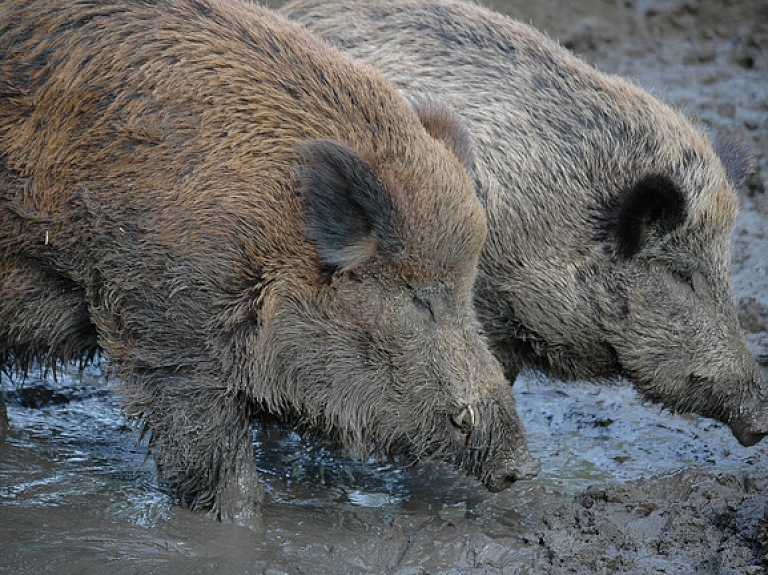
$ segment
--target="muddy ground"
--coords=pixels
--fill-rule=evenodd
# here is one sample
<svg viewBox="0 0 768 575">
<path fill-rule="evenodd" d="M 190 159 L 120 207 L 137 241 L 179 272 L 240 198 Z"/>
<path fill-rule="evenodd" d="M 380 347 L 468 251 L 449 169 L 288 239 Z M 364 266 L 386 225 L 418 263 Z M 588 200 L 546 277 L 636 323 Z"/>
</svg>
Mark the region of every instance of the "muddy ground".
<svg viewBox="0 0 768 575">
<path fill-rule="evenodd" d="M 740 447 L 723 426 L 706 419 L 669 413 L 642 402 L 626 384 L 565 384 L 529 374 L 514 387 L 532 448 L 544 464 L 541 476 L 495 496 L 443 465 L 401 470 L 395 465 L 359 461 L 281 430 L 254 430 L 258 466 L 266 486 L 267 502 L 261 532 L 255 533 L 177 509 L 157 488 L 150 458 L 123 421 L 111 386 L 96 367 L 79 376 L 64 373 L 59 379 L 29 377 L 24 383 L 3 377 L 0 387 L 8 403 L 9 436 L 0 446 L 0 574 L 111 573 L 357 574 L 362 573 L 561 574 L 663 573 L 768 574 L 768 441 L 748 449 Z M 742 210 L 734 237 L 733 274 L 742 324 L 765 372 L 768 364 L 768 52 L 768 3 L 764 0 L 590 0 L 584 1 L 495 1 L 494 6 L 544 30 L 604 70 L 628 76 L 699 121 L 712 134 L 740 131 L 755 151 L 756 172 L 740 190 Z"/>
</svg>

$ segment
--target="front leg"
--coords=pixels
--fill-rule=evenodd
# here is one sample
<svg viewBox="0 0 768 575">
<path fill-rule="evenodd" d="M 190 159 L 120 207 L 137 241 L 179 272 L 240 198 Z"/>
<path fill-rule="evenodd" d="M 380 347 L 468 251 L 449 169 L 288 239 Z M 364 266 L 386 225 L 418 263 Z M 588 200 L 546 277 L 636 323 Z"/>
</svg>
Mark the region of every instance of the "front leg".
<svg viewBox="0 0 768 575">
<path fill-rule="evenodd" d="M 210 387 L 209 380 L 201 381 L 174 374 L 166 378 L 150 378 L 140 382 L 136 380 L 125 387 L 129 415 L 141 418 L 143 423 L 142 434 L 149 436 L 149 449 L 154 457 L 160 484 L 183 506 L 193 510 L 207 510 L 222 521 L 255 527 L 259 519 L 262 494 L 255 465 L 250 427 L 248 402 L 243 396 L 225 389 Z"/>
</svg>

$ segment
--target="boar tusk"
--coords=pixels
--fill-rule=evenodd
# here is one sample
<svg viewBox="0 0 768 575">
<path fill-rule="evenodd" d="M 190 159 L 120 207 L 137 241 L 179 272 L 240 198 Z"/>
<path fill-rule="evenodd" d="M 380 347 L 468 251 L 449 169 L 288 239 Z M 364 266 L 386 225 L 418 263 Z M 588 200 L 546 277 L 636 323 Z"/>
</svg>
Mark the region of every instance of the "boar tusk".
<svg viewBox="0 0 768 575">
<path fill-rule="evenodd" d="M 467 435 L 474 429 L 476 422 L 476 415 L 475 411 L 471 405 L 468 405 L 463 408 L 455 415 L 452 418 L 453 422 L 460 430 L 463 434 Z"/>
</svg>

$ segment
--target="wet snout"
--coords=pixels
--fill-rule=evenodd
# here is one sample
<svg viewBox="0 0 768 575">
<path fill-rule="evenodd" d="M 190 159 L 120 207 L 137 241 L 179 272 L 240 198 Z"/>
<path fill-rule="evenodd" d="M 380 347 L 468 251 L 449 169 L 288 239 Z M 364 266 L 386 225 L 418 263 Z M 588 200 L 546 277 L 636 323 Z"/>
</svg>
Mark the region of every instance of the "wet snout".
<svg viewBox="0 0 768 575">
<path fill-rule="evenodd" d="M 768 382 L 759 368 L 755 368 L 752 380 L 752 384 L 747 387 L 752 390 L 753 401 L 744 401 L 739 406 L 736 417 L 730 423 L 730 427 L 737 440 L 744 446 L 751 446 L 756 444 L 768 435 Z"/>
<path fill-rule="evenodd" d="M 462 467 L 475 474 L 490 492 L 499 492 L 509 487 L 517 481 L 531 479 L 541 471 L 541 463 L 529 453 L 524 429 L 517 414 L 513 395 L 510 387 L 505 385 L 494 400 L 479 402 L 473 406 L 467 405 L 457 410 L 451 417 L 453 424 L 465 442 Z"/>
<path fill-rule="evenodd" d="M 748 447 L 756 444 L 768 435 L 768 400 L 764 396 L 755 410 L 744 410 L 736 420 L 730 424 L 733 433 L 741 445 Z"/>
<path fill-rule="evenodd" d="M 768 433 L 768 425 L 764 422 L 756 422 L 749 421 L 745 426 L 733 426 L 733 432 L 740 444 L 746 447 L 752 446 L 760 442 Z M 764 420 L 766 416 L 763 412 L 762 419 Z"/>
</svg>

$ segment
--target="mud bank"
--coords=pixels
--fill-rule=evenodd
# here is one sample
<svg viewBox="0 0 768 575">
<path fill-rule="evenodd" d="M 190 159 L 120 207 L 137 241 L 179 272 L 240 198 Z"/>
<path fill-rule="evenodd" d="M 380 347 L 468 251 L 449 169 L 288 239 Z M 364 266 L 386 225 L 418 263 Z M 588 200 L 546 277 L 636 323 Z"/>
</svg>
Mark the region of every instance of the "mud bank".
<svg viewBox="0 0 768 575">
<path fill-rule="evenodd" d="M 344 574 L 348 573 L 445 574 L 755 574 L 768 573 L 768 443 L 743 449 L 722 425 L 698 417 L 675 415 L 643 402 L 626 384 L 564 384 L 529 374 L 514 387 L 532 448 L 544 465 L 541 476 L 495 496 L 443 465 L 401 470 L 395 465 L 357 461 L 322 445 L 279 430 L 254 430 L 258 466 L 266 486 L 267 501 L 261 532 L 255 533 L 177 509 L 157 488 L 150 458 L 123 422 L 116 397 L 98 369 L 88 369 L 82 377 L 65 375 L 57 381 L 30 378 L 21 385 L 3 376 L 0 387 L 8 402 L 9 435 L 0 445 L 0 574 L 128 573 Z M 627 76 L 697 119 L 713 134 L 740 131 L 755 153 L 756 172 L 739 191 L 743 207 L 734 237 L 733 272 L 742 325 L 768 377 L 768 65 L 768 3 L 758 0 L 723 3 L 716 0 L 606 0 L 526 2 L 494 2 L 495 7 L 543 29 L 605 71 Z"/>
</svg>

